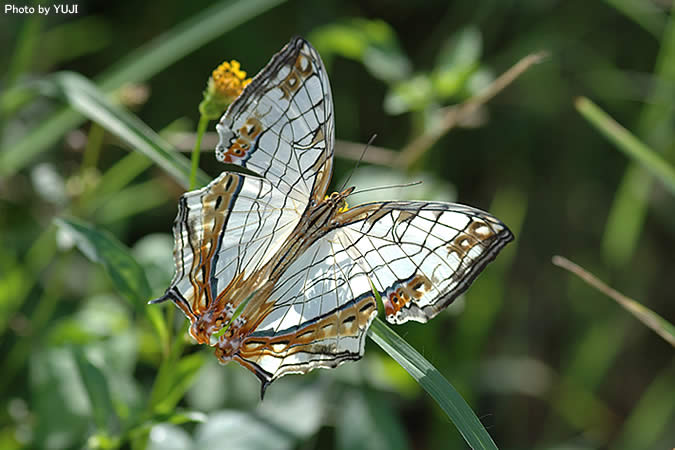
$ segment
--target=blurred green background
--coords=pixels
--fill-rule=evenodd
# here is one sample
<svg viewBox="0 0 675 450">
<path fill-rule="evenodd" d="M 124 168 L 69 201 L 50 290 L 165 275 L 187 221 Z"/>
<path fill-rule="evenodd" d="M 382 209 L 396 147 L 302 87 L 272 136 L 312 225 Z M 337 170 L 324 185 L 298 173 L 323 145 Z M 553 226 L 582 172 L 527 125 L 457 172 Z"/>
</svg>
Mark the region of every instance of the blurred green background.
<svg viewBox="0 0 675 450">
<path fill-rule="evenodd" d="M 350 182 L 360 187 L 424 180 L 423 186 L 370 193 L 352 203 L 383 197 L 454 200 L 488 210 L 509 225 L 517 236 L 460 301 L 427 325 L 411 324 L 395 328 L 461 392 L 501 449 L 670 448 L 675 445 L 675 367 L 672 347 L 611 300 L 550 263 L 554 254 L 569 258 L 670 321 L 675 320 L 675 196 L 669 187 L 625 156 L 574 107 L 578 96 L 588 97 L 670 164 L 675 164 L 675 28 L 670 0 L 352 1 L 261 0 L 214 2 L 165 1 L 152 3 L 79 1 L 77 15 L 0 13 L 0 336 L 0 448 L 337 448 L 445 449 L 467 447 L 452 422 L 410 376 L 370 341 L 363 361 L 274 382 L 261 405 L 255 376 L 235 364 L 219 366 L 210 351 L 170 337 L 184 334 L 186 320 L 170 305 L 145 307 L 147 300 L 162 293 L 173 273 L 171 228 L 182 186 L 126 139 L 110 128 L 114 119 L 87 120 L 67 105 L 83 106 L 87 84 L 63 71 L 78 72 L 149 126 L 140 132 L 186 152 L 192 148 L 202 93 L 211 71 L 223 60 L 238 59 L 251 76 L 296 33 L 309 39 L 323 56 L 332 82 L 338 143 L 334 179 L 337 188 L 350 173 L 365 142 L 378 135 Z M 476 95 L 523 57 L 544 50 L 549 55 L 450 130 L 441 124 L 447 109 Z M 410 159 L 398 157 L 420 136 L 437 136 Z M 211 151 L 203 152 L 201 166 L 212 178 L 222 170 Z M 206 135 L 203 148 L 213 148 L 213 135 Z M 91 241 L 106 242 L 105 248 L 91 248 Z M 53 224 L 61 216 L 79 219 Z"/>
</svg>

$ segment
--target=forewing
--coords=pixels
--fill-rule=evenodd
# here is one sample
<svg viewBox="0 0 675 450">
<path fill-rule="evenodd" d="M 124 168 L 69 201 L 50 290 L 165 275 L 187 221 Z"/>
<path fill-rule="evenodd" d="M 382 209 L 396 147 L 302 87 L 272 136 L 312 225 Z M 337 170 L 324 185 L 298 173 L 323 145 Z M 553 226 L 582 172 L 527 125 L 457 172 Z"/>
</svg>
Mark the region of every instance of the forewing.
<svg viewBox="0 0 675 450">
<path fill-rule="evenodd" d="M 392 323 L 403 323 L 410 320 L 425 322 L 436 315 L 467 289 L 474 279 L 507 243 L 513 239 L 512 234 L 504 224 L 493 216 L 480 210 L 463 205 L 437 202 L 387 202 L 361 205 L 342 214 L 338 219 L 342 226 L 336 237 L 349 254 L 368 275 L 382 296 L 387 320 Z"/>
<path fill-rule="evenodd" d="M 271 296 L 274 302 L 272 310 L 251 335 L 244 340 L 237 357 L 238 361 L 258 375 L 264 386 L 287 373 L 305 373 L 315 368 L 326 368 L 335 367 L 345 361 L 359 359 L 363 354 L 367 329 L 377 313 L 376 301 L 367 274 L 349 255 L 336 238 L 338 231 L 334 230 L 309 247 L 287 270 L 276 285 Z"/>
<path fill-rule="evenodd" d="M 326 71 L 316 50 L 304 39 L 298 37 L 291 40 L 258 74 L 229 108 L 217 126 L 220 141 L 216 149 L 216 158 L 221 161 L 246 167 L 268 180 L 279 190 L 299 202 L 308 203 L 312 195 L 316 201 L 323 199 L 331 176 L 334 136 L 333 109 L 330 87 Z"/>
<path fill-rule="evenodd" d="M 233 279 L 245 273 L 249 275 L 266 263 L 287 238 L 298 222 L 304 206 L 281 192 L 265 179 L 233 173 L 224 172 L 204 188 L 186 193 L 181 197 L 173 230 L 175 239 L 174 256 L 176 271 L 173 279 L 162 300 L 171 299 L 192 319 L 204 312 Z"/>
</svg>

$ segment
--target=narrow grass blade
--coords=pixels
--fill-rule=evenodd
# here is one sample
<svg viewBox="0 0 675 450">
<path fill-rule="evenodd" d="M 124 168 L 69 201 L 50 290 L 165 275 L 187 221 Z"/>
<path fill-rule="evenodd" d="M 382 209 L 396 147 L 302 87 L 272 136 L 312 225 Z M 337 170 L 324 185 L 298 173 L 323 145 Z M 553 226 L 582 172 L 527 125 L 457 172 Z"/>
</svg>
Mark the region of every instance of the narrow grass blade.
<svg viewBox="0 0 675 450">
<path fill-rule="evenodd" d="M 605 0 L 605 2 L 612 6 L 618 11 L 633 21 L 644 29 L 658 39 L 661 35 L 666 24 L 666 13 L 660 9 L 654 4 L 650 2 L 643 2 L 631 0 Z"/>
<path fill-rule="evenodd" d="M 626 170 L 612 205 L 603 238 L 603 255 L 606 262 L 616 267 L 624 267 L 637 247 L 639 238 L 647 214 L 647 204 L 652 182 L 645 170 L 635 163 L 631 163 Z M 667 160 L 672 160 L 674 154 L 672 124 L 675 119 L 675 109 L 667 99 L 672 97 L 672 90 L 667 83 L 657 83 L 646 98 L 635 129 L 636 134 L 652 148 L 664 153 Z M 661 39 L 661 47 L 658 54 L 653 75 L 654 79 L 671 80 L 675 79 L 675 15 L 671 13 Z"/>
<path fill-rule="evenodd" d="M 597 129 L 606 137 L 615 144 L 618 149 L 622 151 L 628 156 L 641 165 L 657 178 L 675 195 L 675 169 L 671 166 L 659 155 L 639 140 L 631 133 L 617 122 L 590 100 L 584 97 L 576 99 L 575 106 L 580 113 Z"/>
<path fill-rule="evenodd" d="M 122 107 L 113 103 L 88 79 L 76 73 L 70 72 L 59 72 L 40 84 L 42 88 L 52 94 L 62 95 L 74 109 L 97 123 L 124 141 L 133 149 L 146 155 L 178 180 L 189 177 L 191 167 L 189 161 L 182 155 L 172 150 L 171 146 L 167 143 L 154 131 L 134 115 Z M 197 182 L 203 185 L 208 183 L 209 177 L 202 171 L 197 171 Z M 190 185 L 183 183 L 186 188 Z"/>
<path fill-rule="evenodd" d="M 97 230 L 91 225 L 73 218 L 56 218 L 55 222 L 61 231 L 66 233 L 85 256 L 92 261 L 102 265 L 118 291 L 140 312 L 146 316 L 155 329 L 163 343 L 169 333 L 158 309 L 146 308 L 145 304 L 151 295 L 151 289 L 143 269 L 130 254 L 129 250 L 113 236 L 109 233 Z"/>
<path fill-rule="evenodd" d="M 553 264 L 571 272 L 604 294 L 610 297 L 644 324 L 651 329 L 674 347 L 675 347 L 675 326 L 657 314 L 634 300 L 629 298 L 617 291 L 613 289 L 579 266 L 561 256 L 553 256 Z"/>
<path fill-rule="evenodd" d="M 487 431 L 466 402 L 441 373 L 436 369 L 421 355 L 404 340 L 395 333 L 383 322 L 376 317 L 367 334 L 395 360 L 427 391 L 453 422 L 468 444 L 475 449 L 496 449 L 497 447 Z"/>
<path fill-rule="evenodd" d="M 673 437 L 673 425 L 675 418 L 675 403 L 672 398 L 675 391 L 675 360 L 670 365 L 659 372 L 650 384 L 643 392 L 639 400 L 630 412 L 624 422 L 622 427 L 611 448 L 615 450 L 623 450 L 659 448 L 659 442 L 666 442 L 669 436 Z"/>
<path fill-rule="evenodd" d="M 102 75 L 97 81 L 101 89 L 107 93 L 111 92 L 126 83 L 142 82 L 202 46 L 250 19 L 283 2 L 285 0 L 226 0 L 206 9 L 164 33 L 129 55 Z M 70 109 L 63 109 L 55 113 L 29 132 L 13 146 L 0 154 L 0 175 L 10 175 L 29 164 L 32 159 L 58 141 L 65 133 L 83 122 L 81 115 Z"/>
</svg>

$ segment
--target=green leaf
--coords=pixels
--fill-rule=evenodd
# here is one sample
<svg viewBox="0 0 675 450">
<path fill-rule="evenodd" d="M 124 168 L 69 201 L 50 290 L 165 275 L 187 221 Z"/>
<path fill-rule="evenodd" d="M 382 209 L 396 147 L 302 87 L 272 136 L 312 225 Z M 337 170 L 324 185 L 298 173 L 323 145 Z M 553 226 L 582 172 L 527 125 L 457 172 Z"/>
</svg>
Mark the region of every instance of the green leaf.
<svg viewBox="0 0 675 450">
<path fill-rule="evenodd" d="M 375 318 L 368 332 L 369 337 L 406 369 L 411 376 L 425 389 L 453 422 L 468 444 L 475 449 L 496 449 L 497 447 L 487 431 L 466 402 L 441 373 L 404 340 L 395 333 L 379 318 Z"/>
<path fill-rule="evenodd" d="M 666 23 L 667 15 L 665 11 L 659 8 L 655 3 L 630 0 L 605 0 L 605 2 L 614 7 L 618 11 L 627 17 L 631 19 L 645 30 L 653 35 L 658 40 L 661 36 Z"/>
<path fill-rule="evenodd" d="M 378 20 L 353 19 L 343 23 L 332 24 L 316 28 L 308 38 L 319 50 L 325 60 L 329 63 L 331 54 L 337 54 L 345 58 L 355 60 L 363 64 L 368 71 L 375 77 L 386 82 L 391 83 L 402 80 L 410 75 L 411 64 L 407 56 L 402 51 L 393 28 L 384 21 Z"/>
<path fill-rule="evenodd" d="M 169 374 L 162 377 L 163 382 L 159 384 L 160 388 L 153 391 L 151 400 L 152 410 L 156 413 L 161 414 L 171 412 L 182 398 L 205 361 L 205 355 L 201 353 L 194 353 L 181 359 L 172 367 L 168 368 Z"/>
<path fill-rule="evenodd" d="M 103 92 L 110 93 L 125 84 L 144 81 L 202 46 L 250 19 L 283 2 L 285 0 L 225 0 L 209 8 L 179 24 L 128 55 L 107 71 L 97 80 L 98 86 Z M 11 175 L 27 165 L 39 154 L 45 151 L 59 140 L 65 133 L 83 122 L 82 116 L 71 109 L 65 108 L 53 114 L 34 128 L 28 131 L 26 135 L 0 154 L 0 175 Z"/>
<path fill-rule="evenodd" d="M 87 358 L 81 348 L 75 347 L 73 350 L 76 364 L 82 381 L 88 396 L 95 422 L 100 430 L 108 430 L 108 436 L 114 435 L 115 429 L 118 421 L 109 387 L 106 379 L 104 373 Z"/>
<path fill-rule="evenodd" d="M 29 375 L 31 400 L 31 410 L 35 415 L 36 422 L 33 426 L 33 432 L 32 447 L 37 448 L 70 448 L 81 447 L 82 438 L 90 427 L 91 410 L 82 381 L 78 375 L 78 369 L 71 351 L 65 348 L 46 350 L 39 346 L 30 353 L 29 362 Z"/>
<path fill-rule="evenodd" d="M 395 115 L 404 113 L 410 111 L 418 111 L 423 110 L 429 106 L 434 100 L 433 83 L 428 74 L 418 74 L 411 78 L 395 84 L 387 93 L 384 100 L 384 109 L 389 114 Z"/>
<path fill-rule="evenodd" d="M 482 48 L 482 37 L 480 31 L 475 27 L 467 27 L 454 35 L 443 45 L 438 57 L 436 67 L 432 75 L 434 90 L 441 98 L 447 98 L 457 94 L 464 89 L 465 85 L 474 71 L 479 67 Z"/>
<path fill-rule="evenodd" d="M 55 222 L 60 231 L 72 239 L 75 244 L 91 261 L 101 264 L 113 282 L 116 288 L 135 308 L 149 319 L 160 339 L 164 340 L 168 334 L 165 323 L 158 308 L 146 308 L 146 302 L 151 296 L 151 289 L 143 269 L 130 254 L 128 249 L 112 235 L 106 232 L 97 230 L 91 225 L 73 218 L 56 218 Z"/>
<path fill-rule="evenodd" d="M 475 65 L 480 61 L 482 50 L 482 36 L 480 30 L 474 26 L 468 26 L 452 35 L 443 45 L 438 55 L 437 59 L 436 68 L 441 71 L 448 71 L 461 70 Z"/>
<path fill-rule="evenodd" d="M 149 284 L 141 267 L 131 256 L 128 249 L 111 234 L 107 232 L 97 230 L 91 225 L 74 218 L 56 218 L 55 222 L 61 232 L 66 233 L 87 258 L 103 266 L 119 292 L 133 304 L 145 306 L 145 302 L 150 298 L 151 294 Z"/>
<path fill-rule="evenodd" d="M 121 106 L 114 103 L 88 79 L 76 73 L 70 72 L 60 72 L 39 83 L 45 93 L 63 96 L 72 107 L 127 143 L 133 149 L 142 153 L 151 159 L 175 178 L 180 180 L 185 175 L 189 176 L 191 168 L 189 161 L 182 155 L 178 153 L 153 130 L 134 115 Z M 210 178 L 203 171 L 197 171 L 199 184 L 207 184 Z M 189 184 L 183 186 L 188 188 Z"/>
</svg>

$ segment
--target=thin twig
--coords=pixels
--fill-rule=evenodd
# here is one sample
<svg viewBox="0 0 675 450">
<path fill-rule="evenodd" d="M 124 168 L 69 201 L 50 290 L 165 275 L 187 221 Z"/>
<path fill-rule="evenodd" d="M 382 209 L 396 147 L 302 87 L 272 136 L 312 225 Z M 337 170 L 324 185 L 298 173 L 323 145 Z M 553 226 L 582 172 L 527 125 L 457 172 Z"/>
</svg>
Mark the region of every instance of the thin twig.
<svg viewBox="0 0 675 450">
<path fill-rule="evenodd" d="M 398 153 L 390 149 L 370 145 L 363 159 L 364 162 L 381 165 L 390 166 L 392 161 L 397 157 Z M 363 152 L 364 147 L 366 144 L 342 140 L 336 140 L 335 151 L 336 157 L 353 160 L 358 160 Z M 194 152 L 196 133 L 190 132 L 171 132 L 167 137 L 169 142 L 180 152 Z M 213 151 L 219 140 L 218 134 L 214 132 L 208 132 L 203 135 L 200 151 L 205 152 Z"/>
<path fill-rule="evenodd" d="M 571 272 L 579 277 L 587 283 L 614 300 L 674 347 L 675 347 L 675 337 L 672 333 L 672 326 L 666 320 L 636 301 L 626 296 L 607 285 L 581 267 L 565 258 L 557 255 L 552 258 L 553 264 Z M 670 332 L 665 328 L 671 328 Z"/>
<path fill-rule="evenodd" d="M 408 168 L 423 155 L 427 149 L 459 123 L 461 123 L 470 116 L 481 106 L 485 104 L 510 84 L 531 66 L 540 62 L 547 56 L 548 52 L 537 52 L 525 57 L 501 75 L 481 93 L 460 104 L 444 108 L 444 115 L 439 126 L 417 137 L 404 148 L 395 161 L 397 167 Z"/>
<path fill-rule="evenodd" d="M 361 157 L 363 162 L 385 166 L 390 166 L 392 161 L 397 157 L 398 153 L 392 150 L 386 148 L 369 145 L 367 150 L 364 154 L 363 152 L 365 144 L 355 142 L 340 140 L 336 140 L 335 153 L 336 157 L 358 161 Z"/>
</svg>

